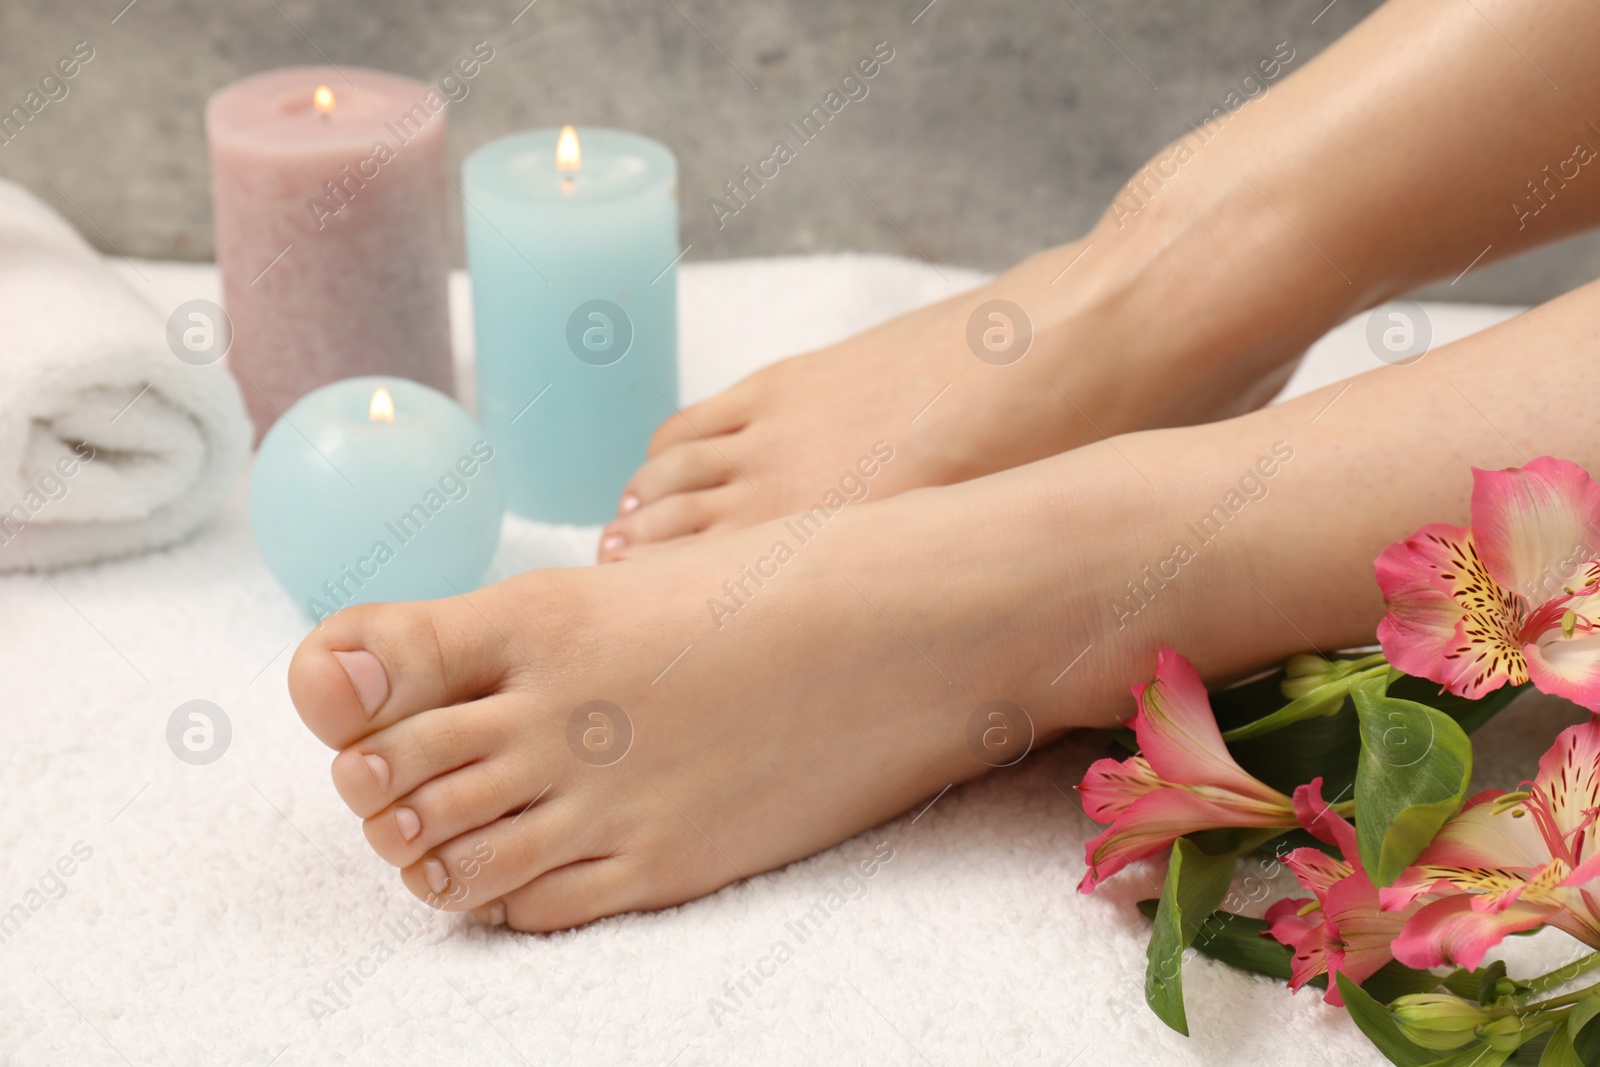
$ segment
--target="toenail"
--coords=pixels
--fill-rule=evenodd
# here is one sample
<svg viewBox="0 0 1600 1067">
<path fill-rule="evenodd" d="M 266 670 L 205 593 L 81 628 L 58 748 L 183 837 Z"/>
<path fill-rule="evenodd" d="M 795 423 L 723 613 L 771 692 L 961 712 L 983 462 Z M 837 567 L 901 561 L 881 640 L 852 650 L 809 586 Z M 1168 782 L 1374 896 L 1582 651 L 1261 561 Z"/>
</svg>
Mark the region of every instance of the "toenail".
<svg viewBox="0 0 1600 1067">
<path fill-rule="evenodd" d="M 369 717 L 381 707 L 389 694 L 389 683 L 383 665 L 372 652 L 364 650 L 332 651 L 351 682 L 365 711 Z"/>
<path fill-rule="evenodd" d="M 436 894 L 443 894 L 449 886 L 449 880 L 443 863 L 434 857 L 424 860 L 424 869 L 425 879 L 430 889 Z"/>
<path fill-rule="evenodd" d="M 371 773 L 380 789 L 387 789 L 391 778 L 389 765 L 381 756 L 374 754 L 367 754 L 363 757 Z"/>
<path fill-rule="evenodd" d="M 619 508 L 619 515 L 626 515 L 637 509 L 641 503 L 640 499 L 636 494 L 629 492 L 622 497 Z"/>
<path fill-rule="evenodd" d="M 416 838 L 421 828 L 420 819 L 414 810 L 408 807 L 400 807 L 395 809 L 394 815 L 398 828 L 403 840 L 409 842 Z"/>
<path fill-rule="evenodd" d="M 620 534 L 610 534 L 603 538 L 601 544 L 602 551 L 613 552 L 619 551 L 626 546 L 627 542 L 625 537 Z"/>
<path fill-rule="evenodd" d="M 497 902 L 490 907 L 488 920 L 490 925 L 503 925 L 506 921 L 506 910 L 503 903 Z"/>
</svg>

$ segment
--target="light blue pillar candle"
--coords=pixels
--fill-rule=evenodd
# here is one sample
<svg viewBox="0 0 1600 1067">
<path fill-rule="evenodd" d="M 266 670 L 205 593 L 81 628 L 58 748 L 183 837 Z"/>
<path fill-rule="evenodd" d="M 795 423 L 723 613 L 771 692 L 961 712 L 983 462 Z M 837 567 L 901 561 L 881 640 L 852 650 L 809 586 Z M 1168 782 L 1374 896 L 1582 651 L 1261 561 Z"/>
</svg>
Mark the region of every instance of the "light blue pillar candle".
<svg viewBox="0 0 1600 1067">
<path fill-rule="evenodd" d="M 266 433 L 254 463 L 249 510 L 258 548 L 269 569 L 316 622 L 350 604 L 445 597 L 477 588 L 498 545 L 504 507 L 500 456 L 482 429 L 449 396 L 403 378 L 359 377 L 335 382 L 303 397 Z"/>
<path fill-rule="evenodd" d="M 643 462 L 650 434 L 677 404 L 676 269 L 678 249 L 676 157 L 648 137 L 586 126 L 571 135 L 553 128 L 521 133 L 490 142 L 469 156 L 463 167 L 464 212 L 476 331 L 478 412 L 503 461 L 508 507 L 520 514 L 548 522 L 597 523 L 611 519 L 629 475 Z M 582 161 L 571 158 L 574 138 Z"/>
</svg>

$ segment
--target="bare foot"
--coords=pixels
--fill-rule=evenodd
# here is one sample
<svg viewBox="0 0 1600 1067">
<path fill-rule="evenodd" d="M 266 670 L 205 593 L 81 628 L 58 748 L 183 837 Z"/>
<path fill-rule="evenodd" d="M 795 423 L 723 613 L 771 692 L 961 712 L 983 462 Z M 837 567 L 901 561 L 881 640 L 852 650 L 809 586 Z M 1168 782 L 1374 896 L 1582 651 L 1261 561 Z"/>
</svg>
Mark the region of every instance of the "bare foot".
<svg viewBox="0 0 1600 1067">
<path fill-rule="evenodd" d="M 1124 577 L 1139 575 L 1146 509 L 1165 506 L 1114 450 L 1102 445 L 963 485 L 907 494 L 870 509 L 848 509 L 806 536 L 787 523 L 766 524 L 612 567 L 530 573 L 459 598 L 345 609 L 305 638 L 290 667 L 290 692 L 307 726 L 338 753 L 331 768 L 338 793 L 363 820 L 367 839 L 420 899 L 524 930 L 557 930 L 621 911 L 671 906 L 826 848 L 1075 725 L 1108 724 L 1129 710 L 1128 685 L 1147 676 L 1187 597 L 1175 591 L 1149 610 L 1137 631 L 1104 640 Z M 1204 648 L 1184 646 L 1205 670 Z M 1197 594 L 1209 580 L 1187 578 Z"/>
<path fill-rule="evenodd" d="M 1153 285 L 1130 260 L 1153 255 L 1150 232 L 1129 237 L 1108 226 L 1085 241 L 1041 253 L 986 286 L 895 319 L 835 346 L 779 362 L 663 423 L 651 441 L 648 460 L 631 479 L 599 546 L 601 561 L 622 560 L 708 533 L 742 528 L 832 501 L 878 499 L 914 488 L 951 484 L 1030 462 L 1131 430 L 1207 421 L 1263 404 L 1283 381 L 1291 348 L 1268 360 L 1243 360 L 1231 368 L 1188 355 L 1187 346 L 1213 344 L 1165 293 L 1161 309 L 1149 307 L 1150 291 L 1167 288 L 1171 278 Z"/>
</svg>

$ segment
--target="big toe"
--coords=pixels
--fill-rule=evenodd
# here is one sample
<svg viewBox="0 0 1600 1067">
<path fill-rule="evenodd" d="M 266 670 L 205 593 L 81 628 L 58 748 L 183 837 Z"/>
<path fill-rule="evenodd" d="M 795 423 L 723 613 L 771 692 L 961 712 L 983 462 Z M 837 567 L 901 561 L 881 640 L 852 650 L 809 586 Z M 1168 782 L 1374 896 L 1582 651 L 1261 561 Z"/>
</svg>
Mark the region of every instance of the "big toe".
<svg viewBox="0 0 1600 1067">
<path fill-rule="evenodd" d="M 494 692 L 512 668 L 513 648 L 485 612 L 494 613 L 495 590 L 484 590 L 467 596 L 486 602 L 482 607 L 464 595 L 435 601 L 359 605 L 333 615 L 304 639 L 289 665 L 290 696 L 307 727 L 327 745 L 340 750 L 360 738 L 418 712 L 460 703 Z"/>
</svg>

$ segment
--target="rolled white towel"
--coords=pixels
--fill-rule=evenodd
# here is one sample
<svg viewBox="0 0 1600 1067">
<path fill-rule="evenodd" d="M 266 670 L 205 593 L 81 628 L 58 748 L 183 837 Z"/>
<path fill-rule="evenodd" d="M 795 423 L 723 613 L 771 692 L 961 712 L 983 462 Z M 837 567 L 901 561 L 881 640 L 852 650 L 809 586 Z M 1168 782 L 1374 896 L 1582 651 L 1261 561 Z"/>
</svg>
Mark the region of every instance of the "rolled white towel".
<svg viewBox="0 0 1600 1067">
<path fill-rule="evenodd" d="M 39 570 L 103 560 L 167 545 L 190 533 L 216 511 L 237 482 L 249 454 L 251 431 L 236 382 L 220 365 L 198 366 L 179 360 L 168 347 L 162 313 L 129 288 L 64 219 L 21 187 L 0 179 L 0 571 Z"/>
</svg>

